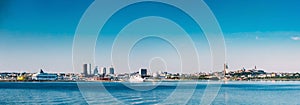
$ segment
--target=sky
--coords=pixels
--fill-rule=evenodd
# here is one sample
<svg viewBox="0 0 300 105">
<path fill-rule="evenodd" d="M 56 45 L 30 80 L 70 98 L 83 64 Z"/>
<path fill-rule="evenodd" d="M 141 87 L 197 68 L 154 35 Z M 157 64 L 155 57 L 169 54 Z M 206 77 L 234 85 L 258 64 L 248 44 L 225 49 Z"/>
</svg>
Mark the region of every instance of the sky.
<svg viewBox="0 0 300 105">
<path fill-rule="evenodd" d="M 256 65 L 259 69 L 263 69 L 270 72 L 300 72 L 300 20 L 299 8 L 300 1 L 295 0 L 204 0 L 214 14 L 218 21 L 224 35 L 226 48 L 226 60 L 230 70 L 236 70 L 244 67 L 250 69 Z M 0 72 L 14 71 L 17 72 L 37 72 L 41 68 L 48 72 L 73 72 L 72 61 L 72 48 L 75 31 L 78 24 L 83 14 L 93 1 L 91 0 L 28 0 L 24 1 L 16 0 L 0 0 Z M 144 39 L 136 43 L 129 55 L 130 62 L 130 66 L 134 71 L 140 67 L 148 67 L 151 62 L 151 58 L 162 57 L 166 62 L 168 71 L 179 72 L 180 58 L 176 52 L 176 47 L 172 46 L 165 40 L 153 37 Z M 191 37 L 196 46 L 200 60 L 201 70 L 205 71 L 209 71 L 210 54 L 209 47 L 204 36 L 195 36 L 202 33 L 202 31 L 192 27 L 188 24 L 180 24 L 184 27 L 190 27 Z M 109 67 L 112 63 L 107 60 L 110 56 L 108 52 L 111 50 L 111 44 L 106 43 L 107 39 L 112 40 L 117 36 L 111 33 L 111 30 L 117 30 L 113 28 L 103 32 L 105 34 L 97 40 L 96 53 L 96 62 L 94 65 Z M 140 9 L 130 9 L 124 12 L 123 17 L 114 17 L 118 21 L 111 25 L 116 26 L 125 22 L 129 13 L 133 17 L 137 17 L 140 11 L 147 11 L 141 7 Z M 137 28 L 144 30 L 155 27 L 148 24 L 143 25 L 144 20 L 138 20 L 125 27 L 129 30 L 133 30 Z M 169 13 L 162 11 L 168 7 L 162 7 L 157 10 L 152 12 L 176 19 L 188 20 L 188 18 L 183 16 L 174 17 L 173 14 L 179 12 L 173 11 Z M 166 28 L 169 32 L 168 34 L 179 37 L 181 34 L 172 31 L 173 28 Z M 171 27 L 172 22 L 167 22 L 163 24 L 158 27 Z M 129 35 L 133 34 L 132 31 L 123 30 L 120 34 Z M 116 70 L 116 72 L 128 72 L 125 70 Z M 133 28 L 132 24 L 141 25 Z M 153 24 L 160 21 L 152 20 Z M 192 70 L 187 70 L 187 72 L 195 72 Z M 110 8 L 108 6 L 102 8 Z"/>
</svg>

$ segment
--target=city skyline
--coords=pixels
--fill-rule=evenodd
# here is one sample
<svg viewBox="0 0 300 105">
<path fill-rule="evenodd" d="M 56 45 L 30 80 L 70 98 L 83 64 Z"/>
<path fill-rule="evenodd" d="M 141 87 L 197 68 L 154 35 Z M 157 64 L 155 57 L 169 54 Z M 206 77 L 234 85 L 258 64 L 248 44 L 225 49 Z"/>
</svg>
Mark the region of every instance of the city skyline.
<svg viewBox="0 0 300 105">
<path fill-rule="evenodd" d="M 218 1 L 204 0 L 215 15 L 224 34 L 227 55 L 226 60 L 231 70 L 239 69 L 243 67 L 252 69 L 255 65 L 260 68 L 270 72 L 300 72 L 300 55 L 298 54 L 300 51 L 300 26 L 298 10 L 300 9 L 296 2 L 280 0 L 273 1 L 269 0 L 263 1 L 256 0 L 250 1 Z M 0 1 L 0 72 L 7 71 L 20 71 L 35 72 L 42 68 L 51 72 L 73 72 L 72 66 L 72 47 L 74 34 L 78 23 L 83 13 L 92 1 L 75 0 L 73 1 L 52 1 L 48 0 L 40 1 L 35 0 L 23 1 L 17 1 L 13 0 L 7 1 Z M 133 70 L 137 70 L 141 67 L 149 67 L 149 60 L 154 56 L 158 55 L 167 61 L 169 71 L 177 72 L 179 67 L 178 57 L 174 48 L 164 41 L 156 38 L 149 38 L 137 43 L 130 56 L 131 61 L 130 65 Z M 202 34 L 201 30 L 192 30 L 195 32 L 191 36 L 199 53 L 200 61 L 200 70 L 207 72 L 210 66 L 209 47 L 205 37 L 196 35 Z M 96 55 L 96 60 L 95 65 L 107 67 L 111 65 L 109 51 L 112 45 L 98 41 L 95 49 Z M 100 37 L 101 40 L 111 40 L 113 36 L 108 34 Z M 180 35 L 171 31 L 167 34 Z M 167 24 L 161 24 L 165 27 L 171 27 Z M 127 70 L 115 71 L 118 72 L 128 72 Z M 192 69 L 185 72 L 194 72 Z M 287 7 L 282 7 L 282 5 L 290 5 Z M 267 6 L 265 4 L 273 4 Z M 131 34 L 125 32 L 126 35 Z"/>
</svg>

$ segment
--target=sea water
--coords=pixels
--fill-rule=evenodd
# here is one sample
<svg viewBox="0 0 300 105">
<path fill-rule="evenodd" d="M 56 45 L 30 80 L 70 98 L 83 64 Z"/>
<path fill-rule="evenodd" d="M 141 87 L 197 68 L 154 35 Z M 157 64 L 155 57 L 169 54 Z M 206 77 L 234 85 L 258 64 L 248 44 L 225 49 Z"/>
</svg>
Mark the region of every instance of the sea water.
<svg viewBox="0 0 300 105">
<path fill-rule="evenodd" d="M 233 105 L 237 104 L 256 105 L 269 105 L 282 104 L 295 105 L 300 103 L 300 82 L 296 81 L 284 81 L 280 82 L 262 81 L 253 81 L 219 82 L 213 83 L 201 81 L 199 82 L 159 82 L 161 83 L 153 82 L 134 83 L 118 82 L 41 82 L 0 82 L 0 104 L 74 104 L 78 104 L 82 105 L 89 104 L 142 104 L 142 105 L 167 103 L 174 104 L 191 104 L 189 105 L 200 104 L 205 99 L 213 101 L 209 104 L 220 105 Z M 205 97 L 204 99 L 205 94 L 212 97 Z M 215 93 L 217 95 L 208 95 Z"/>
</svg>

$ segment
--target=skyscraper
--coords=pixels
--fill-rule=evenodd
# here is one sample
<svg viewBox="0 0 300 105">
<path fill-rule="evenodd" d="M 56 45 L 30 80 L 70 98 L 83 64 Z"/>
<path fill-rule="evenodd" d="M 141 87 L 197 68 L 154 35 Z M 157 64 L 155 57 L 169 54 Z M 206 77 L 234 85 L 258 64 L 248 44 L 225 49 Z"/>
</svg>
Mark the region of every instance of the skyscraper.
<svg viewBox="0 0 300 105">
<path fill-rule="evenodd" d="M 105 67 L 101 67 L 101 72 L 104 76 L 106 73 L 106 68 Z"/>
<path fill-rule="evenodd" d="M 89 75 L 92 75 L 92 68 L 91 64 L 88 64 Z"/>
<path fill-rule="evenodd" d="M 112 65 L 109 69 L 109 74 L 114 74 L 114 69 Z"/>
<path fill-rule="evenodd" d="M 97 75 L 98 73 L 98 66 L 96 66 L 94 70 L 94 73 L 92 74 Z"/>
<path fill-rule="evenodd" d="M 91 64 L 83 64 L 83 72 L 84 76 L 87 76 L 92 75 Z"/>
<path fill-rule="evenodd" d="M 83 64 L 83 72 L 84 76 L 88 76 L 88 64 Z"/>
</svg>

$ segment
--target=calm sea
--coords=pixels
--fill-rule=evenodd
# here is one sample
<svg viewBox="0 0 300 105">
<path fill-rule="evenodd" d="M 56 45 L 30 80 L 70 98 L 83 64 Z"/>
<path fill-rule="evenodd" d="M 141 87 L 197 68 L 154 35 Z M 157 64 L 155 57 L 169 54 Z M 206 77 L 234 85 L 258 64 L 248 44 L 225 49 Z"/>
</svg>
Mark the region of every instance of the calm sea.
<svg viewBox="0 0 300 105">
<path fill-rule="evenodd" d="M 295 105 L 300 103 L 300 82 L 294 81 L 286 82 L 230 82 L 214 85 L 214 83 L 202 82 L 186 82 L 182 83 L 174 82 L 150 83 L 152 82 L 130 84 L 132 83 L 109 82 L 103 83 L 96 82 L 88 83 L 79 83 L 79 85 L 75 82 L 39 82 L 0 82 L 0 104 L 72 104 L 138 104 L 159 104 L 163 102 L 172 104 L 181 103 L 190 104 L 192 105 L 201 103 L 201 100 L 205 94 L 208 94 L 204 99 L 212 99 L 212 104 L 219 105 L 237 104 L 262 105 L 273 105 L 278 104 Z M 218 93 L 214 96 L 209 94 L 214 94 L 214 93 Z M 210 86 L 206 85 L 210 83 Z"/>
</svg>

